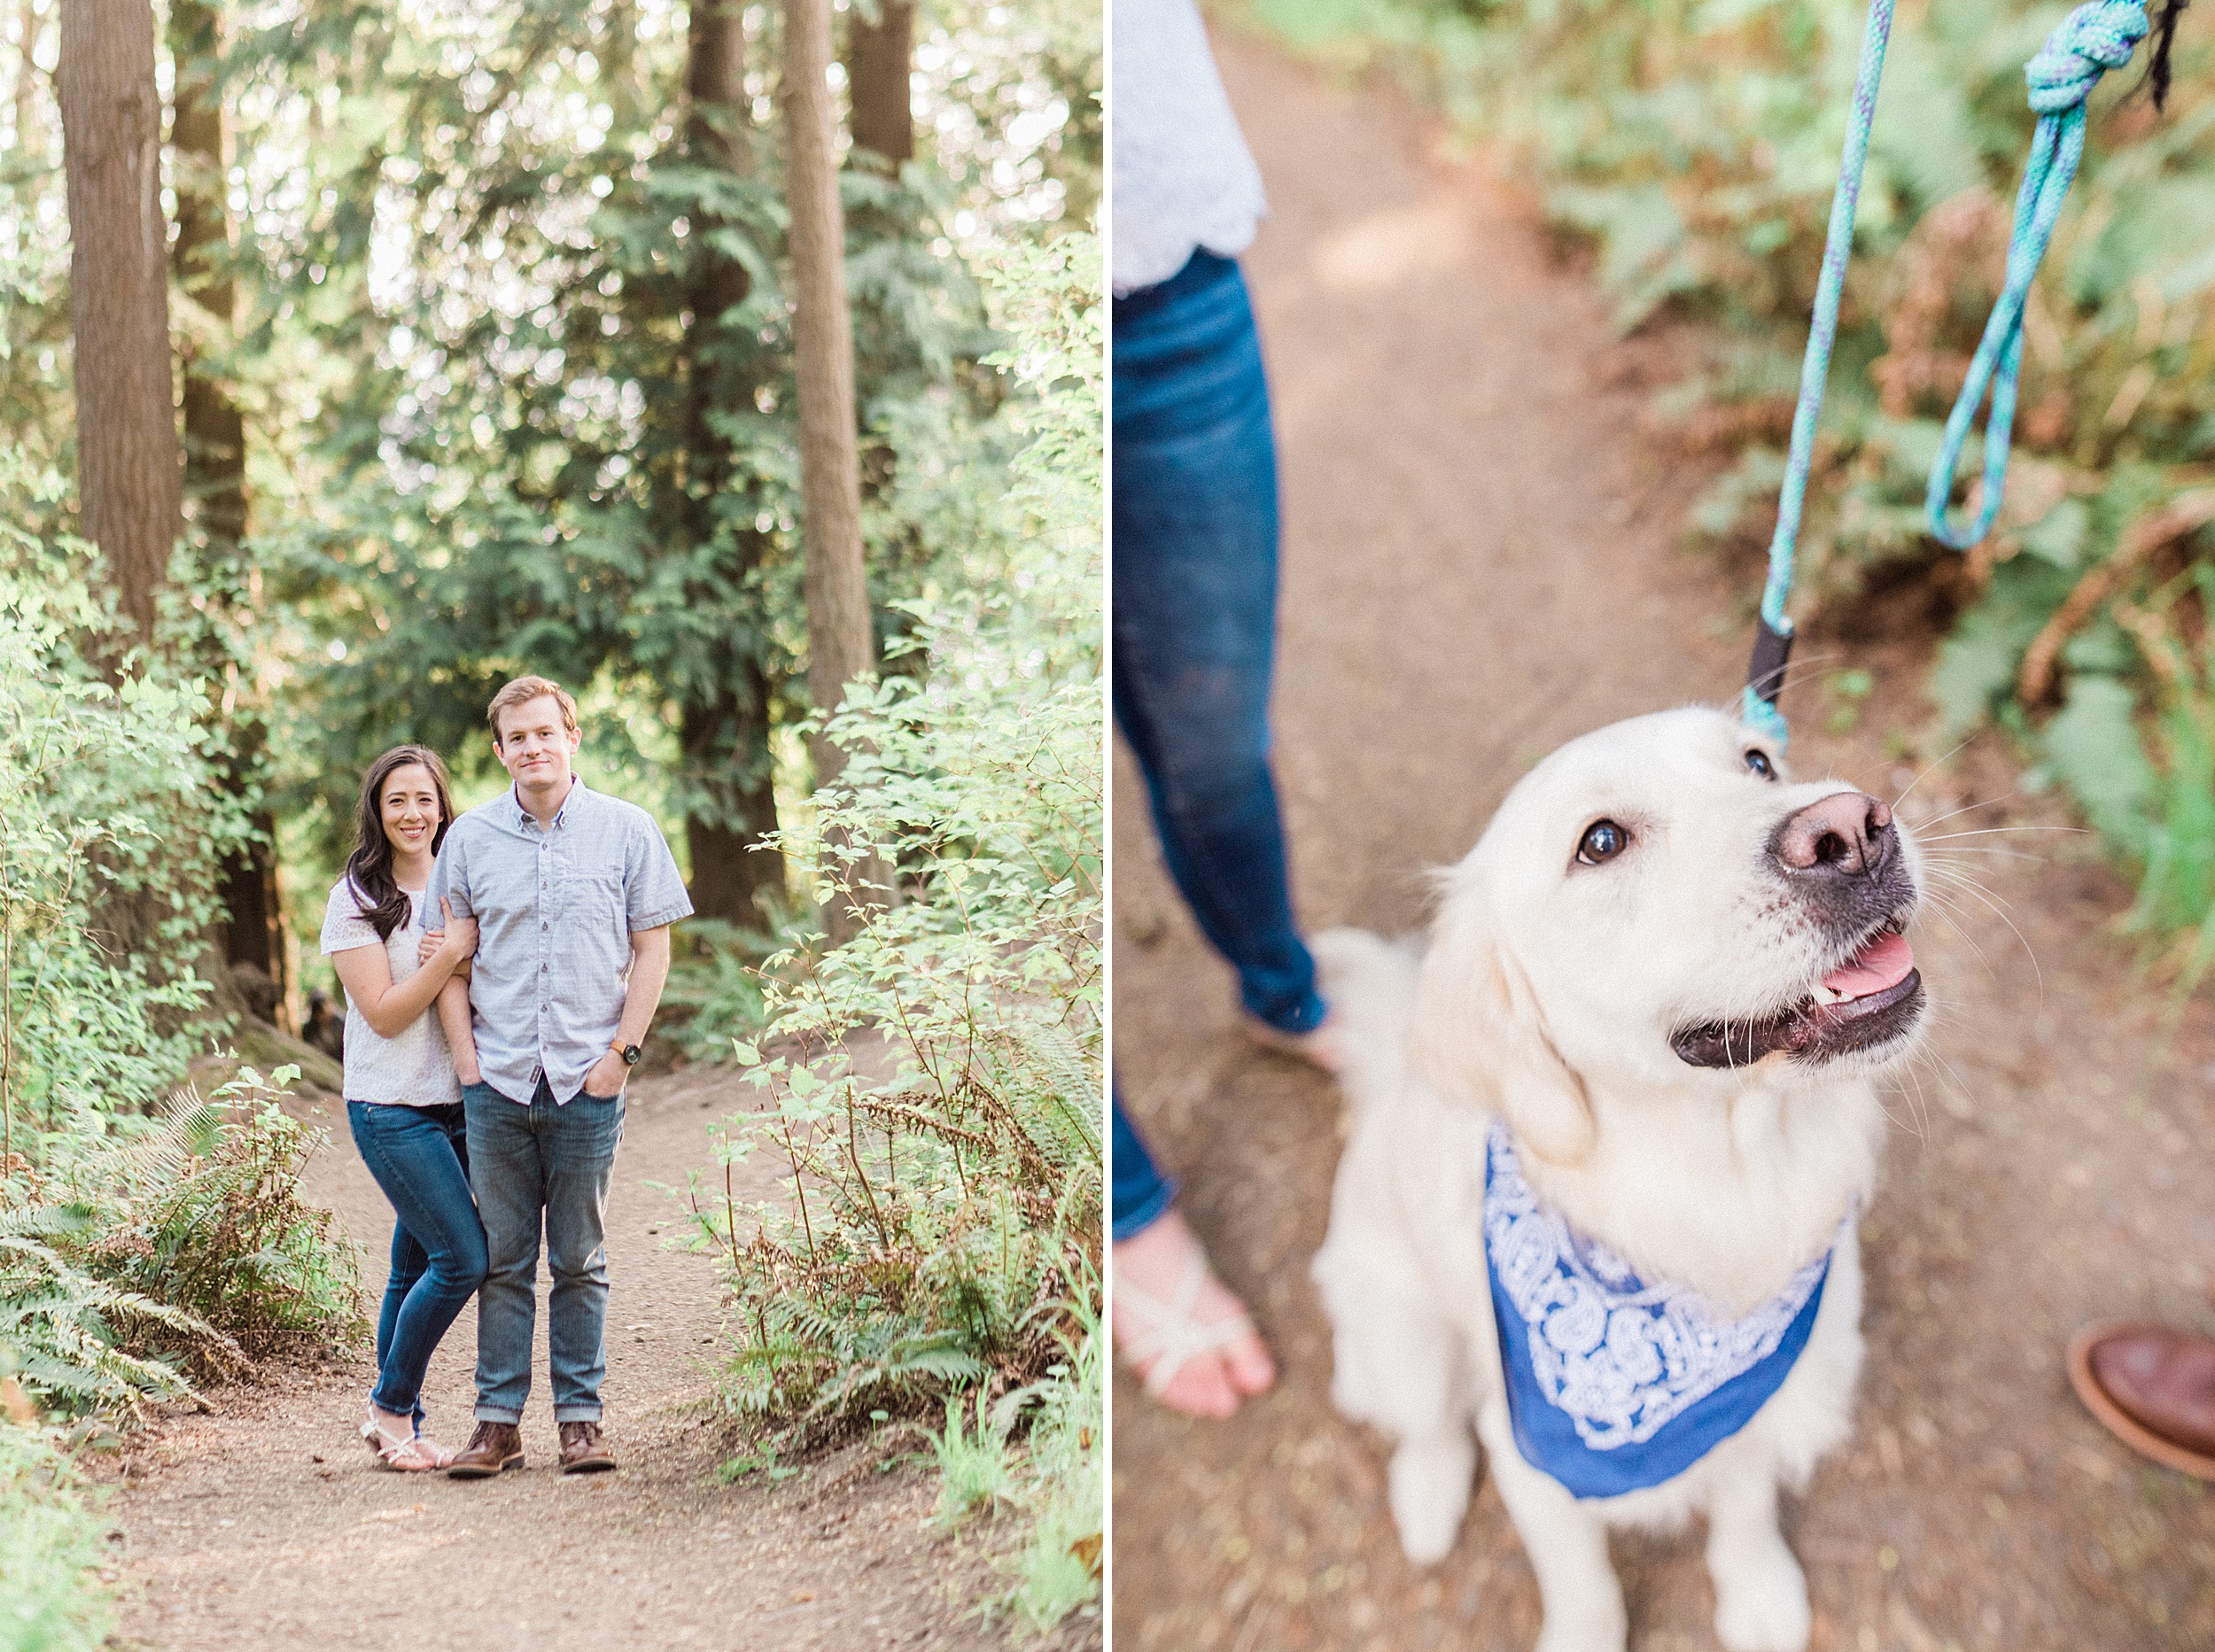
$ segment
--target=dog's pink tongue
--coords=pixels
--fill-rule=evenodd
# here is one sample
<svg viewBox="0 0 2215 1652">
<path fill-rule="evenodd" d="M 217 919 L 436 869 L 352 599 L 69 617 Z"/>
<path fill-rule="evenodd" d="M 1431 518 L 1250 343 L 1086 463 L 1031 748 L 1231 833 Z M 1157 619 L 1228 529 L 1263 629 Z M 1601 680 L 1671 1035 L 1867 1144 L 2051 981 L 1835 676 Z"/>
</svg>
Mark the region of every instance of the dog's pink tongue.
<svg viewBox="0 0 2215 1652">
<path fill-rule="evenodd" d="M 1825 977 L 1823 985 L 1845 998 L 1857 998 L 1886 989 L 1904 980 L 1916 965 L 1912 948 L 1904 935 L 1888 931 L 1862 952 Z"/>
</svg>

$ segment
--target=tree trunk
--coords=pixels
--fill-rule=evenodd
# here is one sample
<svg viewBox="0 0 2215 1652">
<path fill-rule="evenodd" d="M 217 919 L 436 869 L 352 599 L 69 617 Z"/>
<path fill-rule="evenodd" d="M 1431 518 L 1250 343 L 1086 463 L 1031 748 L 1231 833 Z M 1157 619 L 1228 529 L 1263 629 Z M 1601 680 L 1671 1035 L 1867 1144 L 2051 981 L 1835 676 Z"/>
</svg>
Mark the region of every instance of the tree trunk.
<svg viewBox="0 0 2215 1652">
<path fill-rule="evenodd" d="M 698 796 L 686 825 L 692 871 L 691 897 L 697 913 L 749 926 L 764 921 L 757 895 L 785 886 L 782 854 L 758 846 L 777 826 L 769 737 L 769 683 L 757 659 L 719 658 L 713 687 L 681 706 L 680 747 L 687 779 Z M 729 358 L 721 317 L 748 297 L 751 283 L 744 266 L 711 249 L 717 220 L 706 218 L 696 227 L 699 261 L 688 291 L 685 516 L 690 543 L 707 545 L 719 532 L 714 503 L 730 478 L 727 440 L 711 427 L 711 413 L 750 405 L 755 389 L 752 375 Z M 742 175 L 751 159 L 742 135 L 748 123 L 742 6 L 734 0 L 697 0 L 689 15 L 688 43 L 686 145 L 695 163 Z M 760 536 L 743 527 L 736 531 L 742 575 L 758 555 Z"/>
<path fill-rule="evenodd" d="M 880 158 L 894 172 L 913 156 L 914 141 L 911 95 L 911 72 L 914 11 L 913 0 L 879 0 L 877 22 L 870 22 L 857 5 L 848 12 L 848 71 L 851 136 L 855 150 Z"/>
<path fill-rule="evenodd" d="M 843 221 L 839 195 L 832 106 L 825 78 L 830 59 L 828 0 L 786 0 L 784 90 L 797 376 L 798 391 L 811 698 L 826 715 L 840 703 L 847 684 L 874 665 L 862 551 L 852 335 L 843 265 Z M 834 778 L 839 760 L 818 758 L 818 782 Z"/>
<path fill-rule="evenodd" d="M 692 871 L 691 897 L 698 914 L 753 927 L 766 921 L 758 897 L 766 891 L 781 896 L 786 878 L 782 854 L 758 845 L 777 825 L 773 764 L 768 748 L 767 681 L 753 662 L 734 662 L 727 682 L 735 680 L 713 704 L 683 707 L 680 742 L 688 775 L 709 788 L 708 806 L 695 806 L 686 824 Z"/>
<path fill-rule="evenodd" d="M 842 703 L 848 684 L 874 670 L 874 643 L 863 562 L 852 336 L 843 268 L 843 221 L 839 194 L 833 110 L 826 79 L 830 58 L 829 0 L 785 0 L 783 90 L 802 478 L 803 532 L 811 700 L 825 719 Z M 811 743 L 818 786 L 834 781 L 843 768 L 844 755 L 820 732 Z M 829 914 L 834 940 L 851 935 L 859 919 L 843 902 Z M 854 879 L 864 887 L 884 884 L 882 871 L 865 865 L 853 870 Z"/>
<path fill-rule="evenodd" d="M 67 211 L 72 239 L 70 301 L 74 341 L 82 531 L 104 554 L 127 616 L 144 640 L 152 636 L 155 601 L 181 527 L 181 481 L 167 315 L 167 244 L 160 198 L 160 107 L 156 80 L 152 0 L 60 0 L 60 56 L 56 78 L 63 126 Z"/>
<path fill-rule="evenodd" d="M 206 0 L 171 0 L 169 36 L 175 73 L 171 128 L 178 223 L 173 268 L 179 287 L 214 325 L 208 342 L 228 345 L 236 315 L 236 291 L 227 265 L 231 239 L 226 198 L 229 156 L 221 101 L 212 77 L 221 43 L 219 17 Z M 245 560 L 244 541 L 248 527 L 244 418 L 224 384 L 201 362 L 194 326 L 183 334 L 183 498 L 205 539 L 206 571 L 240 632 L 253 634 L 254 581 Z M 248 995 L 256 1012 L 291 1030 L 289 961 L 274 842 L 275 818 L 264 809 L 250 816 L 257 838 L 222 860 L 216 892 L 225 915 L 216 943 L 225 967 L 250 972 L 258 991 Z M 218 782 L 229 795 L 244 799 L 260 777 L 266 742 L 265 717 L 229 659 L 209 660 L 228 714 L 225 750 L 217 758 Z"/>
</svg>

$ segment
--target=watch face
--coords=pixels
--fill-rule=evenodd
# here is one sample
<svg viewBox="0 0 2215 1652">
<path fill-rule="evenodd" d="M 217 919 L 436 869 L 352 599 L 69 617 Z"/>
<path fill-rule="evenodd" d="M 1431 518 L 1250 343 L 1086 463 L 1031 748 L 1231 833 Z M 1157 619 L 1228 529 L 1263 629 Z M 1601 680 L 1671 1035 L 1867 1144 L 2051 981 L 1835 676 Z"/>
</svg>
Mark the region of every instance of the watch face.
<svg viewBox="0 0 2215 1652">
<path fill-rule="evenodd" d="M 642 1055 L 642 1046 L 636 1044 L 622 1047 L 619 1052 L 621 1058 L 626 1066 L 635 1066 Z"/>
</svg>

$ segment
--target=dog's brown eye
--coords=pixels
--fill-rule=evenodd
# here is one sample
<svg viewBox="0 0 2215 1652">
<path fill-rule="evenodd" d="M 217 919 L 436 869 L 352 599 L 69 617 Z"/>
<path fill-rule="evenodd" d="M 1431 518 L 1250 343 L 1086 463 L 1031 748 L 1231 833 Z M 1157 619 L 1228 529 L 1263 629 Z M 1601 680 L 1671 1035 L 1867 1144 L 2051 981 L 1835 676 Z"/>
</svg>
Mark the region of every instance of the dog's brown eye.
<svg viewBox="0 0 2215 1652">
<path fill-rule="evenodd" d="M 1774 766 L 1767 754 L 1758 748 L 1748 748 L 1745 754 L 1745 763 L 1751 772 L 1766 780 L 1774 780 L 1777 778 Z"/>
<path fill-rule="evenodd" d="M 1630 842 L 1629 834 L 1614 821 L 1603 819 L 1588 827 L 1580 843 L 1576 858 L 1584 865 L 1598 865 L 1619 855 Z"/>
</svg>

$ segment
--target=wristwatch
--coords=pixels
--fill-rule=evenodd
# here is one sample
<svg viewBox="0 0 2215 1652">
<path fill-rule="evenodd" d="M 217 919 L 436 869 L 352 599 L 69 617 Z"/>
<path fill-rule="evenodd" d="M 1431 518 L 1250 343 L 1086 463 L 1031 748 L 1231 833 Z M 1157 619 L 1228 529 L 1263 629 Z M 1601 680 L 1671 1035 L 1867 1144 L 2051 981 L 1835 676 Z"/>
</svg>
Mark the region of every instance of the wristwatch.
<svg viewBox="0 0 2215 1652">
<path fill-rule="evenodd" d="M 642 1045 L 636 1043 L 626 1045 L 611 1043 L 610 1051 L 619 1056 L 626 1068 L 635 1066 L 643 1055 Z"/>
</svg>

